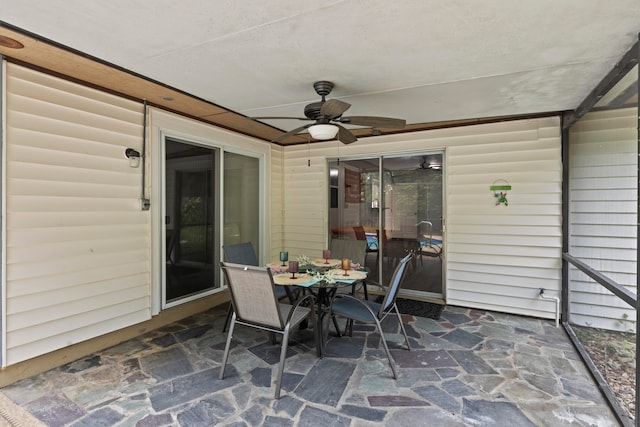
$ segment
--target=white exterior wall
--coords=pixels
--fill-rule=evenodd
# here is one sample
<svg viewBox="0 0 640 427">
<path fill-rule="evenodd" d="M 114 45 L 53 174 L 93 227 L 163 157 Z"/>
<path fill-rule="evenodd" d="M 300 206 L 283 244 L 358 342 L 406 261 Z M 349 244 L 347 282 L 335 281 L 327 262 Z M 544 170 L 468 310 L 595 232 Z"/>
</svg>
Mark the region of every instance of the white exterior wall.
<svg viewBox="0 0 640 427">
<path fill-rule="evenodd" d="M 548 318 L 555 317 L 555 303 L 539 299 L 539 289 L 544 287 L 546 296 L 559 297 L 561 289 L 561 187 L 562 177 L 560 121 L 558 117 L 496 123 L 369 138 L 362 144 L 343 145 L 334 141 L 287 147 L 284 151 L 284 217 L 283 222 L 285 245 L 291 256 L 299 254 L 315 256 L 325 247 L 328 234 L 328 175 L 326 159 L 338 157 L 344 159 L 403 153 L 421 153 L 427 150 L 445 149 L 445 218 L 447 227 L 445 260 L 446 270 L 445 296 L 448 304 Z M 497 179 L 506 179 L 514 187 L 508 194 L 509 206 L 495 206 L 495 199 L 489 187 Z"/>
<path fill-rule="evenodd" d="M 3 330 L 3 365 L 9 365 L 149 319 L 157 310 L 158 279 L 151 279 L 162 245 L 153 242 L 162 218 L 150 219 L 158 210 L 158 146 L 161 134 L 213 142 L 214 146 L 242 153 L 260 153 L 266 172 L 263 196 L 264 256 L 274 261 L 280 249 L 288 250 L 291 256 L 320 253 L 328 241 L 328 157 L 350 158 L 445 149 L 447 229 L 447 303 L 552 318 L 554 305 L 531 297 L 539 287 L 545 287 L 547 295 L 556 295 L 560 288 L 560 142 L 558 118 L 526 120 L 385 136 L 346 146 L 335 141 L 282 148 L 159 111 L 151 111 L 148 147 L 148 194 L 152 201 L 152 211 L 140 211 L 141 169 L 130 168 L 123 152 L 128 147 L 142 150 L 143 105 L 12 64 L 6 64 L 6 131 L 4 165 L 5 248 Z M 509 195 L 510 207 L 494 207 L 489 185 L 497 178 L 507 179 L 515 188 Z"/>
<path fill-rule="evenodd" d="M 123 153 L 127 147 L 141 150 L 143 126 L 143 105 L 12 64 L 6 64 L 6 139 L 4 160 L 5 254 L 4 282 L 6 299 L 4 314 L 4 365 L 8 365 L 149 319 L 149 215 L 138 208 L 141 191 L 141 169 L 132 169 Z"/>
<path fill-rule="evenodd" d="M 165 135 L 259 158 L 262 172 L 283 169 L 271 165 L 271 146 L 267 143 L 157 109 L 149 108 L 148 124 L 146 196 L 151 199 L 151 210 L 140 210 L 142 168 L 131 168 L 124 154 L 128 147 L 142 151 L 144 105 L 13 64 L 6 66 L 4 182 L 4 246 L 2 326 L 2 363 L 7 366 L 147 320 L 160 311 L 162 257 L 164 245 L 161 233 L 164 222 L 160 147 Z M 271 191 L 271 174 L 265 173 L 260 185 L 260 226 L 266 233 L 261 238 L 261 253 L 271 251 L 271 217 L 278 208 L 279 189 Z"/>
<path fill-rule="evenodd" d="M 638 181 L 637 166 L 637 107 L 589 113 L 572 126 L 570 136 L 570 178 L 569 182 L 570 208 L 570 253 L 584 262 L 635 293 L 637 280 L 637 185 Z M 624 318 L 635 321 L 635 310 L 603 287 L 575 268 L 570 267 L 569 279 L 571 323 L 614 330 L 635 330 L 635 325 Z"/>
</svg>

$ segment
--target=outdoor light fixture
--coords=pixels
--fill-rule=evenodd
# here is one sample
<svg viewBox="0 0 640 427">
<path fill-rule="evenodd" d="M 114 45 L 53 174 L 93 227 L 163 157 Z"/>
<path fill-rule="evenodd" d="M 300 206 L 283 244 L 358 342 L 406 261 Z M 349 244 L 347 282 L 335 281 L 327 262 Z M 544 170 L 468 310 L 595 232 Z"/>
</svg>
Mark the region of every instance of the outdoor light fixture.
<svg viewBox="0 0 640 427">
<path fill-rule="evenodd" d="M 317 140 L 327 140 L 335 138 L 338 132 L 339 128 L 336 126 L 329 124 L 315 124 L 308 128 L 308 130 L 312 137 Z"/>
<path fill-rule="evenodd" d="M 130 167 L 135 168 L 139 167 L 141 157 L 140 152 L 132 148 L 127 148 L 125 151 L 125 156 L 129 159 L 129 163 Z"/>
</svg>

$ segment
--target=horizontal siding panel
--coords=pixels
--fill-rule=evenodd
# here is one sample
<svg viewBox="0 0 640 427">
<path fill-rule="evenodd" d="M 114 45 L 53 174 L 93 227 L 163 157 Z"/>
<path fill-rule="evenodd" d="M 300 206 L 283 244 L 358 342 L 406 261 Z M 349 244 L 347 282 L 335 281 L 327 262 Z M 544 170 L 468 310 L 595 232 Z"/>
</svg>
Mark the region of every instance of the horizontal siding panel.
<svg viewBox="0 0 640 427">
<path fill-rule="evenodd" d="M 463 234 L 456 232 L 449 232 L 447 235 L 447 241 L 450 251 L 470 251 L 462 245 L 469 245 L 471 251 L 481 250 L 486 250 L 487 246 L 522 247 L 530 249 L 537 252 L 539 248 L 556 248 L 561 247 L 561 241 L 557 236 L 548 236 L 528 235 L 524 234 L 518 235 L 484 234 L 475 233 Z M 522 246 L 522 241 L 523 235 L 527 237 L 527 246 Z M 552 254 L 557 255 L 554 249 Z"/>
<path fill-rule="evenodd" d="M 143 225 L 146 221 L 145 215 L 136 215 L 118 210 L 109 212 L 91 212 L 77 213 L 71 218 L 64 212 L 53 212 L 49 213 L 39 212 L 19 212 L 15 216 L 7 218 L 7 225 L 13 228 L 34 227 L 38 228 L 55 227 L 66 225 L 70 227 L 92 225 L 96 226 L 101 225 L 107 226 L 119 223 L 124 224 L 136 224 Z M 139 209 L 139 203 L 137 199 L 131 201 L 129 206 L 130 210 L 134 209 Z"/>
<path fill-rule="evenodd" d="M 50 76 L 31 69 L 15 67 L 7 76 L 11 90 L 9 95 L 19 95 L 28 98 L 39 99 L 44 102 L 73 107 L 81 111 L 110 117 L 119 121 L 129 121 L 133 123 L 138 123 L 137 118 L 129 113 L 131 102 L 124 98 L 115 97 L 108 93 L 95 89 L 84 87 L 79 92 L 77 85 L 71 81 L 56 79 L 54 86 Z M 138 105 L 141 112 L 143 106 Z"/>
<path fill-rule="evenodd" d="M 550 236 L 556 238 L 558 231 L 557 226 L 526 226 L 526 221 L 522 221 L 522 225 L 517 226 L 501 224 L 492 224 L 490 225 L 484 224 L 481 230 L 483 234 L 509 236 L 517 236 L 521 234 L 535 236 Z M 474 234 L 478 233 L 478 227 L 475 225 L 460 225 L 455 228 L 455 233 L 464 235 L 467 234 Z M 448 235 L 449 237 L 453 232 L 450 228 Z"/>
<path fill-rule="evenodd" d="M 107 226 L 99 228 L 91 226 L 75 227 L 72 235 L 66 227 L 38 228 L 15 230 L 7 241 L 7 245 L 16 248 L 25 247 L 31 247 L 36 244 L 43 245 L 54 243 L 58 244 L 65 242 L 80 242 L 89 240 L 104 239 L 138 238 L 138 235 L 147 236 L 146 231 L 137 224 L 119 224 L 117 227 L 111 227 Z"/>
<path fill-rule="evenodd" d="M 637 273 L 637 137 L 637 109 L 626 109 L 586 114 L 570 131 L 569 167 L 570 205 L 569 221 L 570 225 L 570 253 L 611 279 L 629 287 L 630 292 L 636 293 Z M 619 320 L 624 313 L 635 318 L 635 314 L 622 301 L 574 267 L 569 268 L 571 322 L 579 324 L 621 330 L 626 328 Z"/>
<path fill-rule="evenodd" d="M 626 250 L 617 248 L 587 248 L 578 246 L 574 248 L 572 245 L 571 254 L 578 258 L 586 261 L 590 260 L 603 261 L 607 260 L 628 261 L 635 262 L 635 251 Z"/>
<path fill-rule="evenodd" d="M 92 142 L 94 146 L 100 150 L 96 155 L 106 155 L 110 145 L 120 145 L 123 138 L 130 141 L 135 141 L 136 136 L 141 136 L 141 130 L 139 126 L 135 127 L 127 123 L 115 122 L 113 127 L 107 126 L 103 123 L 93 126 L 80 120 L 86 120 L 91 118 L 86 116 L 71 114 L 67 117 L 60 119 L 38 116 L 31 114 L 12 111 L 7 116 L 7 120 L 12 122 L 16 133 L 9 134 L 16 139 L 17 146 L 31 145 L 36 148 L 45 149 L 47 139 L 52 141 L 57 139 L 61 143 L 63 151 L 73 152 L 70 144 L 80 139 Z M 39 141 L 28 145 L 27 140 L 33 139 L 38 136 Z M 63 142 L 65 135 L 73 135 L 67 142 Z M 34 103 L 34 110 L 40 103 Z M 6 101 L 10 104 L 11 98 Z M 18 132 L 19 128 L 23 132 Z"/>
<path fill-rule="evenodd" d="M 590 113 L 585 116 L 585 120 L 578 120 L 571 128 L 572 132 L 577 133 L 605 130 L 608 129 L 615 130 L 632 128 L 637 125 L 637 115 L 635 113 L 633 108 L 627 108 L 625 109 L 616 109 L 599 111 L 596 113 Z"/>
<path fill-rule="evenodd" d="M 467 212 L 471 209 L 477 212 L 476 217 L 481 224 L 483 220 L 490 220 L 485 218 L 485 213 L 480 210 L 483 209 L 493 209 L 495 206 L 497 212 L 493 213 L 498 217 L 500 216 L 509 217 L 523 215 L 527 219 L 536 217 L 531 213 L 533 208 L 541 216 L 556 216 L 557 212 L 561 207 L 560 203 L 543 205 L 528 205 L 516 204 L 513 197 L 508 196 L 509 206 L 496 206 L 493 204 L 487 204 L 483 203 L 481 206 L 470 204 L 457 205 L 451 208 L 453 214 L 457 214 Z M 508 210 L 508 212 L 500 212 L 500 210 Z"/>
<path fill-rule="evenodd" d="M 142 168 L 130 168 L 123 151 L 129 147 L 140 149 L 142 142 L 143 108 L 141 104 L 16 65 L 7 63 L 6 134 L 6 320 L 6 365 L 67 346 L 71 343 L 95 337 L 150 318 L 150 261 L 149 212 L 140 211 L 139 203 Z"/>
<path fill-rule="evenodd" d="M 455 297 L 449 298 L 447 303 L 451 305 L 501 312 L 504 312 L 526 316 L 530 316 L 551 319 L 555 318 L 555 303 L 537 298 L 524 298 L 520 295 L 494 295 L 483 292 L 476 289 L 476 290 L 456 292 Z"/>
<path fill-rule="evenodd" d="M 630 153 L 621 157 L 617 165 L 604 165 L 600 164 L 594 165 L 588 165 L 572 167 L 571 172 L 570 184 L 572 189 L 579 189 L 579 185 L 583 182 L 591 183 L 596 180 L 621 177 L 625 178 L 632 177 L 636 174 L 637 168 L 636 164 L 633 162 L 634 158 L 634 154 Z M 592 186 L 587 185 L 585 188 L 592 189 Z"/>
<path fill-rule="evenodd" d="M 26 295 L 36 295 L 45 292 L 55 291 L 59 289 L 72 288 L 86 284 L 109 282 L 116 280 L 128 280 L 132 277 L 137 277 L 143 274 L 149 274 L 146 265 L 136 262 L 127 264 L 99 266 L 99 268 L 85 269 L 66 272 L 52 276 L 48 275 L 30 276 L 25 278 L 12 280 L 16 284 L 7 293 L 7 298 L 19 297 Z"/>
<path fill-rule="evenodd" d="M 16 165 L 24 164 L 49 165 L 53 163 L 59 166 L 77 168 L 81 170 L 92 169 L 96 171 L 104 171 L 111 172 L 118 171 L 135 175 L 139 174 L 138 170 L 129 167 L 124 154 L 126 147 L 139 147 L 141 138 L 134 136 L 127 138 L 118 138 L 113 144 L 105 147 L 109 157 L 100 156 L 92 153 L 93 149 L 102 145 L 100 144 L 93 144 L 85 139 L 79 137 L 71 141 L 76 148 L 75 152 L 63 144 L 57 144 L 51 139 L 38 134 L 31 138 L 42 142 L 43 147 L 30 147 L 11 145 L 6 151 Z M 8 131 L 7 139 L 14 141 L 20 140 L 14 135 L 18 132 Z"/>
<path fill-rule="evenodd" d="M 7 280 L 19 280 L 30 277 L 40 277 L 40 275 L 51 278 L 52 276 L 63 274 L 67 271 L 80 271 L 94 270 L 94 275 L 98 271 L 111 266 L 113 269 L 113 274 L 120 275 L 117 271 L 118 266 L 123 266 L 129 264 L 136 263 L 143 267 L 146 260 L 146 255 L 145 251 L 135 248 L 121 251 L 116 253 L 76 255 L 53 257 L 47 257 L 43 259 L 34 259 L 33 262 L 25 263 L 16 263 L 8 264 L 7 269 Z M 38 265 L 38 271 L 34 273 L 34 266 Z"/>
<path fill-rule="evenodd" d="M 85 314 L 89 315 L 93 312 L 106 306 L 115 307 L 128 304 L 138 299 L 135 310 L 144 309 L 148 304 L 148 294 L 144 288 L 136 286 L 114 292 L 94 296 L 84 299 L 75 299 L 71 298 L 59 304 L 51 303 L 36 310 L 25 311 L 21 312 L 8 312 L 12 321 L 7 323 L 7 331 L 14 331 L 36 327 L 45 324 L 49 326 L 54 326 L 57 321 L 66 321 L 68 317 L 66 313 L 73 313 L 73 316 L 82 316 Z M 114 315 L 120 313 L 120 308 L 114 310 Z M 24 337 L 22 338 L 29 341 L 32 337 Z"/>
<path fill-rule="evenodd" d="M 495 274 L 498 269 L 501 275 L 509 277 L 518 277 L 535 278 L 557 280 L 561 279 L 562 273 L 556 268 L 543 269 L 534 267 L 528 267 L 516 265 L 488 264 L 474 264 L 455 262 L 448 262 L 448 271 L 450 275 L 453 271 L 483 274 Z"/>
<path fill-rule="evenodd" d="M 606 129 L 596 130 L 589 132 L 573 132 L 574 137 L 579 136 L 581 143 L 586 145 L 584 152 L 581 148 L 579 152 L 582 155 L 590 155 L 592 156 L 597 153 L 604 154 L 603 158 L 612 158 L 616 156 L 620 157 L 624 152 L 614 154 L 603 149 L 603 146 L 599 144 L 604 141 L 608 143 L 610 142 L 614 143 L 627 141 L 635 136 L 633 126 L 625 129 Z"/>
<path fill-rule="evenodd" d="M 635 236 L 622 236 L 618 237 L 612 236 L 605 236 L 601 237 L 593 236 L 584 236 L 577 234 L 572 240 L 572 246 L 575 248 L 581 247 L 586 248 L 605 248 L 612 246 L 616 248 L 616 250 L 621 249 L 631 249 L 635 250 L 637 246 L 637 241 Z"/>
<path fill-rule="evenodd" d="M 530 215 L 515 215 L 511 214 L 507 215 L 498 214 L 499 210 L 495 215 L 482 215 L 481 222 L 482 227 L 490 225 L 502 225 L 510 227 L 523 226 L 527 227 L 536 226 L 556 226 L 558 231 L 561 226 L 561 219 L 556 215 Z M 468 211 L 447 215 L 449 222 L 448 230 L 452 230 L 453 226 L 455 231 L 460 226 L 476 228 L 476 232 L 482 228 L 478 227 L 478 215 L 470 213 Z M 535 226 L 533 222 L 534 217 L 535 218 Z"/>
<path fill-rule="evenodd" d="M 11 253 L 7 258 L 7 262 L 11 264 L 27 263 L 37 261 L 53 260 L 53 263 L 63 259 L 76 259 L 89 264 L 84 258 L 99 258 L 105 255 L 116 257 L 113 262 L 120 262 L 122 255 L 133 256 L 132 260 L 136 258 L 135 252 L 140 252 L 139 248 L 148 243 L 147 236 L 139 231 L 137 236 L 126 236 L 120 238 L 110 237 L 98 240 L 75 240 L 72 247 L 66 242 L 60 242 L 42 243 L 36 247 L 28 246 L 11 247 Z M 100 259 L 100 262 L 105 262 L 105 259 Z"/>
<path fill-rule="evenodd" d="M 120 106 L 105 102 L 100 104 L 100 108 L 95 108 L 95 100 L 88 100 L 84 97 L 58 90 L 48 90 L 42 85 L 37 93 L 30 93 L 18 94 L 21 85 L 14 85 L 19 82 L 15 80 L 8 80 L 12 90 L 8 98 L 12 106 L 12 114 L 16 115 L 15 120 L 20 124 L 18 116 L 25 117 L 34 116 L 39 118 L 43 117 L 62 122 L 67 121 L 69 117 L 82 117 L 81 125 L 85 127 L 110 129 L 123 133 L 134 133 L 139 126 L 135 119 L 135 115 L 127 114 L 128 108 L 124 105 Z M 78 121 L 69 119 L 68 123 L 72 126 L 78 126 Z M 82 108 L 94 104 L 93 112 Z M 40 100 L 37 104 L 33 104 L 34 95 Z"/>
<path fill-rule="evenodd" d="M 607 308 L 611 308 L 613 309 L 617 307 L 625 309 L 625 310 L 630 308 L 630 306 L 616 296 L 611 294 L 604 294 L 599 296 L 599 298 L 595 298 L 593 294 L 573 291 L 569 293 L 572 304 L 595 307 Z M 576 312 L 580 312 L 578 308 Z"/>
<path fill-rule="evenodd" d="M 571 284 L 571 288 L 577 291 L 599 293 L 609 291 L 601 285 L 590 278 L 584 273 L 572 267 L 569 270 L 569 276 Z M 604 271 L 608 278 L 621 285 L 627 287 L 630 291 L 635 292 L 636 283 L 635 282 L 635 271 L 629 271 L 625 272 L 617 271 Z M 622 261 L 621 265 L 625 266 L 629 264 Z"/>
<path fill-rule="evenodd" d="M 635 213 L 637 209 L 637 204 L 633 201 L 612 201 L 599 199 L 598 201 L 574 201 L 570 204 L 575 208 L 575 212 L 595 212 L 599 213 L 603 212 L 622 213 Z"/>
<path fill-rule="evenodd" d="M 43 349 L 55 348 L 63 341 L 69 346 L 95 337 L 95 330 L 99 328 L 107 333 L 121 329 L 123 324 L 128 325 L 136 324 L 149 319 L 149 312 L 146 308 L 145 310 L 136 311 L 117 317 L 115 316 L 113 311 L 106 310 L 101 321 L 98 316 L 89 316 L 91 320 L 99 320 L 95 323 L 72 323 L 74 327 L 63 333 L 46 336 L 39 340 L 29 342 L 19 346 L 9 344 L 7 351 L 7 360 L 26 360 L 43 354 Z M 23 333 L 30 335 L 28 330 Z M 62 325 L 62 329 L 66 325 Z"/>
<path fill-rule="evenodd" d="M 599 257 L 597 258 L 583 258 L 585 257 L 579 259 L 588 265 L 592 268 L 605 274 L 623 273 L 624 274 L 633 273 L 634 275 L 636 271 L 634 263 L 623 260 L 616 259 L 606 260 Z"/>
<path fill-rule="evenodd" d="M 561 265 L 561 261 L 551 258 L 536 258 L 524 256 L 502 256 L 499 262 L 495 260 L 495 256 L 483 254 L 454 253 L 449 256 L 457 262 L 469 264 L 469 268 L 477 267 L 479 265 L 488 265 L 495 266 L 496 271 L 499 271 L 503 268 L 511 268 L 525 265 L 529 268 L 546 269 L 559 269 Z"/>
<path fill-rule="evenodd" d="M 635 197 L 635 193 L 623 183 L 613 183 L 608 189 L 588 190 L 578 190 L 572 189 L 571 194 L 571 201 L 598 201 L 602 199 L 603 195 L 603 191 L 606 191 L 606 196 L 607 200 L 611 201 L 614 209 L 616 206 L 616 201 L 627 201 Z M 577 211 L 580 206 L 576 206 Z M 612 211 L 610 209 L 606 211 Z"/>
<path fill-rule="evenodd" d="M 112 294 L 133 289 L 140 289 L 139 284 L 147 282 L 147 277 L 146 272 L 135 276 L 127 276 L 123 278 L 119 278 L 91 283 L 81 283 L 77 286 L 70 286 L 65 289 L 56 288 L 47 292 L 41 292 L 12 297 L 10 304 L 6 310 L 11 313 L 26 313 L 50 306 L 60 305 L 68 302 L 93 297 L 98 297 L 102 295 Z"/>
<path fill-rule="evenodd" d="M 495 287 L 497 288 L 491 292 L 496 294 L 512 292 L 512 284 L 516 281 L 520 287 L 532 289 L 536 294 L 540 288 L 555 287 L 557 283 L 557 277 L 551 277 L 547 278 L 522 276 L 516 269 L 511 270 L 512 275 L 503 274 L 497 275 L 495 271 L 483 273 L 467 271 L 458 271 L 450 268 L 448 277 L 450 280 L 458 282 L 460 285 L 464 282 L 469 283 L 471 287 L 476 289 L 480 287 L 484 291 L 488 292 Z"/>
<path fill-rule="evenodd" d="M 16 180 L 28 180 L 40 183 L 44 181 L 38 176 L 56 176 L 56 182 L 73 183 L 80 182 L 88 184 L 104 184 L 104 178 L 102 174 L 96 174 L 96 169 L 87 167 L 83 168 L 76 166 L 68 167 L 57 164 L 44 164 L 20 162 L 20 167 L 12 171 L 12 179 Z M 130 187 L 137 177 L 137 184 L 141 179 L 137 173 L 131 174 L 131 169 L 128 165 L 122 166 L 122 159 L 118 158 L 108 162 L 111 166 L 110 170 L 106 170 L 102 173 L 109 175 L 109 184 L 113 186 Z M 117 168 L 116 172 L 109 171 Z"/>
<path fill-rule="evenodd" d="M 98 196 L 96 191 L 90 192 L 91 185 L 86 185 L 82 184 L 75 187 L 82 187 L 87 196 L 81 196 L 77 194 L 81 192 L 76 189 L 71 189 L 67 186 L 59 185 L 61 195 L 57 197 L 53 196 L 45 196 L 31 197 L 38 194 L 25 194 L 30 192 L 26 191 L 21 196 L 12 196 L 8 202 L 12 207 L 12 212 L 16 213 L 20 212 L 49 213 L 64 212 L 71 215 L 77 212 L 79 216 L 87 212 L 104 212 L 105 210 L 124 211 L 130 208 L 132 200 L 135 196 L 132 194 L 129 198 L 123 197 L 122 188 L 118 189 L 108 185 L 95 186 L 95 190 L 99 189 L 103 190 L 103 197 Z M 59 186 L 51 185 L 45 185 L 44 188 L 54 188 Z M 125 191 L 129 191 L 129 187 L 124 187 Z"/>
<path fill-rule="evenodd" d="M 612 212 L 584 213 L 580 212 L 576 213 L 570 212 L 570 218 L 571 228 L 573 231 L 573 226 L 578 225 L 589 225 L 593 228 L 599 228 L 603 229 L 614 226 L 635 225 L 637 216 L 635 213 L 620 213 Z M 627 235 L 630 235 L 629 231 L 627 231 Z"/>
</svg>

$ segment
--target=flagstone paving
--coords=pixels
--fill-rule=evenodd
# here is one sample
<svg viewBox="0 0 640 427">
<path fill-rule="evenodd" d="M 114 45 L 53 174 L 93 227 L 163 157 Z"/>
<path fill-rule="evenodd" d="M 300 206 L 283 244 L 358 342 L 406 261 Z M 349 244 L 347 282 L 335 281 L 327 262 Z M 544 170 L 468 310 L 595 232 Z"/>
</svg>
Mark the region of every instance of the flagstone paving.
<svg viewBox="0 0 640 427">
<path fill-rule="evenodd" d="M 618 422 L 563 330 L 550 321 L 447 306 L 439 320 L 403 316 L 413 350 L 407 351 L 395 319 L 386 319 L 383 326 L 398 368 L 398 378 L 394 380 L 377 332 L 371 326 L 355 325 L 353 337 L 329 336 L 326 357 L 316 358 L 312 331 L 305 329 L 294 333 L 284 371 L 281 399 L 273 399 L 273 381 L 280 348 L 272 344 L 266 333 L 237 325 L 224 380 L 218 379 L 226 336 L 221 330 L 226 317 L 226 307 L 218 307 L 101 352 L 5 387 L 0 392 L 48 426 L 131 426 L 148 427 L 171 426 L 423 426 L 617 426 Z"/>
</svg>

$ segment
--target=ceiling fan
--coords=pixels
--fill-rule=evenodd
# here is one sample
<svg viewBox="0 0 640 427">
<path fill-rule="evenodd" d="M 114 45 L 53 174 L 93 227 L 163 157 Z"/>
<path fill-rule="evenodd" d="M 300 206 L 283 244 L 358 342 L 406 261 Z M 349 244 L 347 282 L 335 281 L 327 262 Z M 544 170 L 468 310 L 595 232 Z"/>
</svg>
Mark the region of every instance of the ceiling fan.
<svg viewBox="0 0 640 427">
<path fill-rule="evenodd" d="M 393 170 L 400 171 L 418 171 L 437 170 L 441 170 L 442 166 L 441 162 L 436 157 L 424 155 L 419 160 L 416 157 L 400 158 L 397 159 L 401 162 Z M 418 161 L 417 166 L 414 166 L 416 161 Z M 405 165 L 407 167 L 401 167 Z"/>
<path fill-rule="evenodd" d="M 317 94 L 321 96 L 321 101 L 308 104 L 304 109 L 305 118 L 299 117 L 251 117 L 256 120 L 277 119 L 289 119 L 310 121 L 314 122 L 299 127 L 285 133 L 271 142 L 279 142 L 302 131 L 307 129 L 313 138 L 319 140 L 329 140 L 335 138 L 345 144 L 349 144 L 358 140 L 356 136 L 341 124 L 346 124 L 379 128 L 401 129 L 405 127 L 406 121 L 401 119 L 371 116 L 357 116 L 343 117 L 342 114 L 352 106 L 345 102 L 335 99 L 326 100 L 325 98 L 335 86 L 331 81 L 318 81 L 312 84 Z"/>
</svg>

